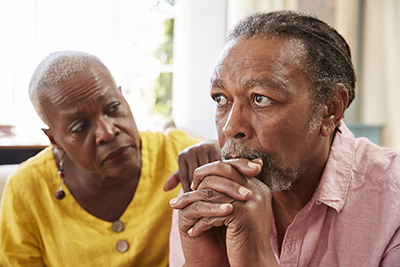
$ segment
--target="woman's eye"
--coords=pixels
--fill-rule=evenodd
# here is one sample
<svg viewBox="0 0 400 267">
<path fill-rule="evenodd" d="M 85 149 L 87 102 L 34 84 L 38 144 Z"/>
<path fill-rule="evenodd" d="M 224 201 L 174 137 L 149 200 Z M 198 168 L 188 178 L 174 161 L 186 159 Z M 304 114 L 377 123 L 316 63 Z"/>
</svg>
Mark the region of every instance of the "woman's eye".
<svg viewBox="0 0 400 267">
<path fill-rule="evenodd" d="M 118 112 L 120 104 L 119 102 L 117 103 L 115 103 L 111 105 L 108 109 L 108 114 L 113 114 L 117 112 Z"/>
<path fill-rule="evenodd" d="M 213 97 L 213 98 L 215 102 L 219 105 L 223 105 L 227 104 L 228 100 L 227 101 L 226 97 L 221 94 L 218 94 Z"/>
<path fill-rule="evenodd" d="M 71 132 L 74 133 L 79 133 L 83 131 L 87 128 L 88 124 L 83 122 L 79 122 L 74 124 L 73 125 L 71 128 Z"/>
<path fill-rule="evenodd" d="M 253 100 L 256 105 L 260 107 L 264 107 L 268 106 L 271 102 L 271 101 L 268 97 L 261 95 L 255 94 Z"/>
</svg>

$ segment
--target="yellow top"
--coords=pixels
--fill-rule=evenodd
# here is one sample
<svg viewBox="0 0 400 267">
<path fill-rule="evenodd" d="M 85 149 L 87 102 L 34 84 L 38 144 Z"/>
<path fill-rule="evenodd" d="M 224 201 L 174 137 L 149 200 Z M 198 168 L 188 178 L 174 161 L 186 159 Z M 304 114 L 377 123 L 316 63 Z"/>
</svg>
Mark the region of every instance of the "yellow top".
<svg viewBox="0 0 400 267">
<path fill-rule="evenodd" d="M 159 133 L 141 132 L 142 152 L 142 168 L 139 183 L 133 199 L 119 220 L 123 223 L 124 229 L 120 232 L 113 232 L 112 223 L 98 218 L 85 211 L 76 201 L 65 185 L 64 189 L 66 196 L 61 200 L 56 199 L 54 195 L 60 184 L 60 180 L 57 176 L 57 166 L 52 154 L 52 147 L 47 148 L 39 154 L 21 165 L 9 180 L 4 193 L 0 218 L 0 266 L 117 266 L 168 266 L 168 242 L 172 210 L 169 205 L 169 200 L 177 195 L 179 188 L 169 192 L 163 192 L 163 186 L 166 179 L 172 172 L 178 169 L 177 158 L 178 153 L 186 147 L 198 141 L 189 138 L 186 134 L 180 131 L 171 131 L 166 135 Z"/>
</svg>

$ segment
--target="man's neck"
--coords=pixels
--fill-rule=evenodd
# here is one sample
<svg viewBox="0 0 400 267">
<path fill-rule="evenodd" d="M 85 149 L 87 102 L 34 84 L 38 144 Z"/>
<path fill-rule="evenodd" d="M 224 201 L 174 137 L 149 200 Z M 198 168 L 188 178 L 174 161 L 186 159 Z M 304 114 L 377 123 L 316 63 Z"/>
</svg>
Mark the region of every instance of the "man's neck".
<svg viewBox="0 0 400 267">
<path fill-rule="evenodd" d="M 279 248 L 281 247 L 286 230 L 293 221 L 300 210 L 304 208 L 311 199 L 318 186 L 328 157 L 328 153 L 326 153 L 325 160 L 321 161 L 319 166 L 306 176 L 299 177 L 293 182 L 292 187 L 288 190 L 276 192 L 273 193 L 272 204 L 273 211 L 278 238 Z"/>
</svg>

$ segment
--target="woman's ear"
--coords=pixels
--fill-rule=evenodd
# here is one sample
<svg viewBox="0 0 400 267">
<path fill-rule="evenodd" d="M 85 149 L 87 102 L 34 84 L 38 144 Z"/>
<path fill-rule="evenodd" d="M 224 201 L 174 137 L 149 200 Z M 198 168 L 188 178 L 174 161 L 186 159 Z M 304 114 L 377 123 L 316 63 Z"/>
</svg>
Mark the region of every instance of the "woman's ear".
<svg viewBox="0 0 400 267">
<path fill-rule="evenodd" d="M 56 149 L 58 157 L 58 159 L 62 159 L 64 156 L 65 152 L 57 143 L 51 130 L 52 129 L 41 128 L 41 129 L 46 135 L 49 138 L 50 142 Z"/>
<path fill-rule="evenodd" d="M 344 113 L 347 107 L 348 99 L 348 93 L 346 88 L 343 84 L 339 83 L 335 85 L 335 86 L 333 91 L 328 99 L 327 99 L 324 107 L 322 123 L 320 133 L 326 137 L 331 135 L 334 131 L 336 127 L 340 122 L 344 115 Z"/>
<path fill-rule="evenodd" d="M 41 129 L 46 135 L 49 139 L 50 143 L 53 145 L 57 145 L 55 141 L 54 137 L 50 129 L 42 128 Z"/>
</svg>

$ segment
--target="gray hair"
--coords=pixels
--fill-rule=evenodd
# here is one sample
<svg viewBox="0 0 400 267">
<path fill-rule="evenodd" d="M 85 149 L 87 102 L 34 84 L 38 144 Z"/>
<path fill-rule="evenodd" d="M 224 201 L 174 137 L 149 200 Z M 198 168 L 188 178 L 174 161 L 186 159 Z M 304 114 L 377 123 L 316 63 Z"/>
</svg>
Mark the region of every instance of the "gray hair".
<svg viewBox="0 0 400 267">
<path fill-rule="evenodd" d="M 41 100 L 43 93 L 46 89 L 54 88 L 59 84 L 70 80 L 74 78 L 76 74 L 86 69 L 91 65 L 98 64 L 104 65 L 99 58 L 87 53 L 76 51 L 57 51 L 59 52 L 54 52 L 49 55 L 38 65 L 33 74 L 29 86 L 29 93 L 30 99 L 37 113 L 44 123 L 49 124 L 49 120 L 46 115 L 45 108 L 42 103 Z"/>
<path fill-rule="evenodd" d="M 228 36 L 228 40 L 236 38 L 242 38 L 247 39 L 253 37 L 284 37 L 293 38 L 301 41 L 305 47 L 305 60 L 303 68 L 304 72 L 308 75 L 314 86 L 313 98 L 314 100 L 314 108 L 328 98 L 334 89 L 337 83 L 341 83 L 346 87 L 349 97 L 347 107 L 351 104 L 355 96 L 355 84 L 356 80 L 354 68 L 351 59 L 351 54 L 349 46 L 343 37 L 333 28 L 324 22 L 312 16 L 292 11 L 277 11 L 268 13 L 256 13 L 246 18 L 237 25 Z"/>
</svg>

